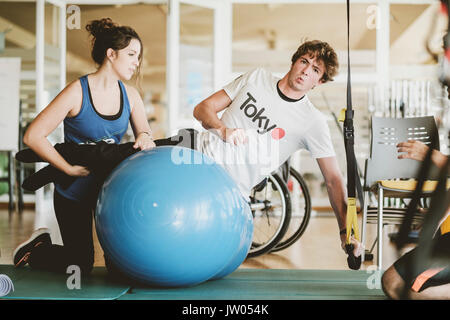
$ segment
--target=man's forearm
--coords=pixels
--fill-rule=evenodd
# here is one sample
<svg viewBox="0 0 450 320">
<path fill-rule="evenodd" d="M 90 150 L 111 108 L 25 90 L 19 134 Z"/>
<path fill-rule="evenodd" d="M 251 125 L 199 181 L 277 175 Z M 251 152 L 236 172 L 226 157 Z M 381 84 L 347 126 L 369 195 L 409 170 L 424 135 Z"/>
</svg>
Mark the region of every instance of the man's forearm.
<svg viewBox="0 0 450 320">
<path fill-rule="evenodd" d="M 218 118 L 217 113 L 216 113 L 210 108 L 202 104 L 199 104 L 194 110 L 194 116 L 202 125 L 205 129 L 213 129 L 222 130 L 225 126 L 222 121 Z"/>
<path fill-rule="evenodd" d="M 347 204 L 346 193 L 342 179 L 338 179 L 336 178 L 326 183 L 329 200 L 335 214 L 338 224 L 340 231 L 346 227 L 346 218 Z"/>
</svg>

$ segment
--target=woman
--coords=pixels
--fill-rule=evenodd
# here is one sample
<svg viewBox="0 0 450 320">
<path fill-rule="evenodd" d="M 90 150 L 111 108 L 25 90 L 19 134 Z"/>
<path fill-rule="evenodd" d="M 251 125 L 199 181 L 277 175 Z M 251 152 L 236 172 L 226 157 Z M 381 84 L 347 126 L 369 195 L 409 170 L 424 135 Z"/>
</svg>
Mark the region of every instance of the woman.
<svg viewBox="0 0 450 320">
<path fill-rule="evenodd" d="M 62 122 L 64 122 L 64 142 L 74 142 L 78 144 L 89 144 L 105 141 L 109 143 L 120 143 L 130 121 L 135 138 L 134 148 L 143 150 L 155 147 L 147 120 L 142 99 L 135 88 L 124 85 L 121 80 L 130 80 L 134 74 L 138 74 L 142 59 L 142 43 L 137 33 L 130 27 L 117 25 L 108 18 L 92 21 L 85 28 L 93 36 L 91 56 L 98 67 L 96 72 L 84 76 L 70 83 L 33 121 L 24 135 L 24 142 L 45 161 L 66 174 L 78 178 L 66 189 L 55 183 L 54 202 L 54 209 L 64 245 L 60 246 L 51 243 L 49 230 L 44 228 L 34 232 L 30 239 L 23 243 L 15 250 L 13 259 L 16 267 L 20 267 L 28 263 L 34 268 L 60 272 L 65 272 L 69 265 L 78 265 L 83 272 L 91 272 L 94 261 L 94 252 L 92 232 L 92 215 L 100 185 L 86 167 L 70 164 L 60 155 L 46 137 Z"/>
</svg>

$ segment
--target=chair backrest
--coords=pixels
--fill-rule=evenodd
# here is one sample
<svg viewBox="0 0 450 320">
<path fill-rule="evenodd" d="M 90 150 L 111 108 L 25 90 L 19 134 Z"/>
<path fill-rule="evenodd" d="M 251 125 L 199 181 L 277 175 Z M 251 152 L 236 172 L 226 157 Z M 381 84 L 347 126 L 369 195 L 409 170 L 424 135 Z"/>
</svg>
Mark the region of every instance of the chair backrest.
<svg viewBox="0 0 450 320">
<path fill-rule="evenodd" d="M 437 127 L 433 116 L 425 116 L 427 117 L 403 118 L 386 118 L 372 117 L 371 122 L 371 153 L 370 157 L 366 162 L 364 188 L 368 189 L 375 181 L 402 178 L 416 178 L 416 177 L 422 162 L 410 159 L 398 159 L 398 153 L 396 145 L 401 142 L 409 140 L 417 140 L 431 146 L 431 138 L 434 134 L 437 138 Z M 436 170 L 432 170 L 426 179 L 437 179 Z M 435 148 L 439 150 L 439 139 L 437 139 Z"/>
</svg>

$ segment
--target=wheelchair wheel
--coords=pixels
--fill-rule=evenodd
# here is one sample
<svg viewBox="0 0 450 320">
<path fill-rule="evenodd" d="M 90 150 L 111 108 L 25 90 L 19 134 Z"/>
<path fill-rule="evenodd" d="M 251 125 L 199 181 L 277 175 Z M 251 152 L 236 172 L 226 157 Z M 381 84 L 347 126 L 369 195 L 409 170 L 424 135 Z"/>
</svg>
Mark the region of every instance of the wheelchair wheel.
<svg viewBox="0 0 450 320">
<path fill-rule="evenodd" d="M 291 167 L 290 166 L 287 186 L 290 193 L 292 208 L 292 212 L 289 227 L 284 237 L 272 248 L 271 252 L 276 252 L 287 248 L 297 241 L 305 231 L 310 219 L 311 213 L 311 198 L 306 184 L 301 174 Z"/>
<path fill-rule="evenodd" d="M 250 206 L 253 214 L 254 229 L 252 245 L 247 256 L 249 258 L 258 256 L 268 252 L 282 239 L 287 230 L 291 215 L 291 202 L 288 188 L 279 175 L 274 173 L 266 179 L 266 183 L 260 184 L 252 190 Z"/>
</svg>

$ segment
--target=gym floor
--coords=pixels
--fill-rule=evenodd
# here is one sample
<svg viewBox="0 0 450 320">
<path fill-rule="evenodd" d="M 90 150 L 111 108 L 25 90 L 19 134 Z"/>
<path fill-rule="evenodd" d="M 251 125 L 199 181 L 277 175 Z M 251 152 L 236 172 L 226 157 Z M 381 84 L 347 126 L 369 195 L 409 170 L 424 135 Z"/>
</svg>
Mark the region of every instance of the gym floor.
<svg viewBox="0 0 450 320">
<path fill-rule="evenodd" d="M 303 269 L 326 270 L 348 270 L 345 253 L 341 250 L 336 221 L 333 212 L 321 212 L 312 216 L 304 235 L 293 245 L 280 252 L 264 255 L 246 260 L 239 268 L 266 269 Z M 16 212 L 9 214 L 7 209 L 0 209 L 0 264 L 12 264 L 12 253 L 18 244 L 28 239 L 33 230 L 35 214 L 33 210 L 26 210 L 20 215 Z M 383 270 L 387 269 L 397 258 L 397 252 L 388 239 L 387 234 L 396 231 L 395 226 L 386 226 L 384 231 L 385 235 L 383 254 Z M 103 253 L 94 231 L 95 255 L 95 266 L 104 266 Z M 366 247 L 372 245 L 376 233 L 376 225 L 368 225 L 367 230 L 368 241 Z M 377 261 L 366 261 L 360 270 L 366 270 Z M 376 253 L 376 247 L 373 252 Z"/>
</svg>

